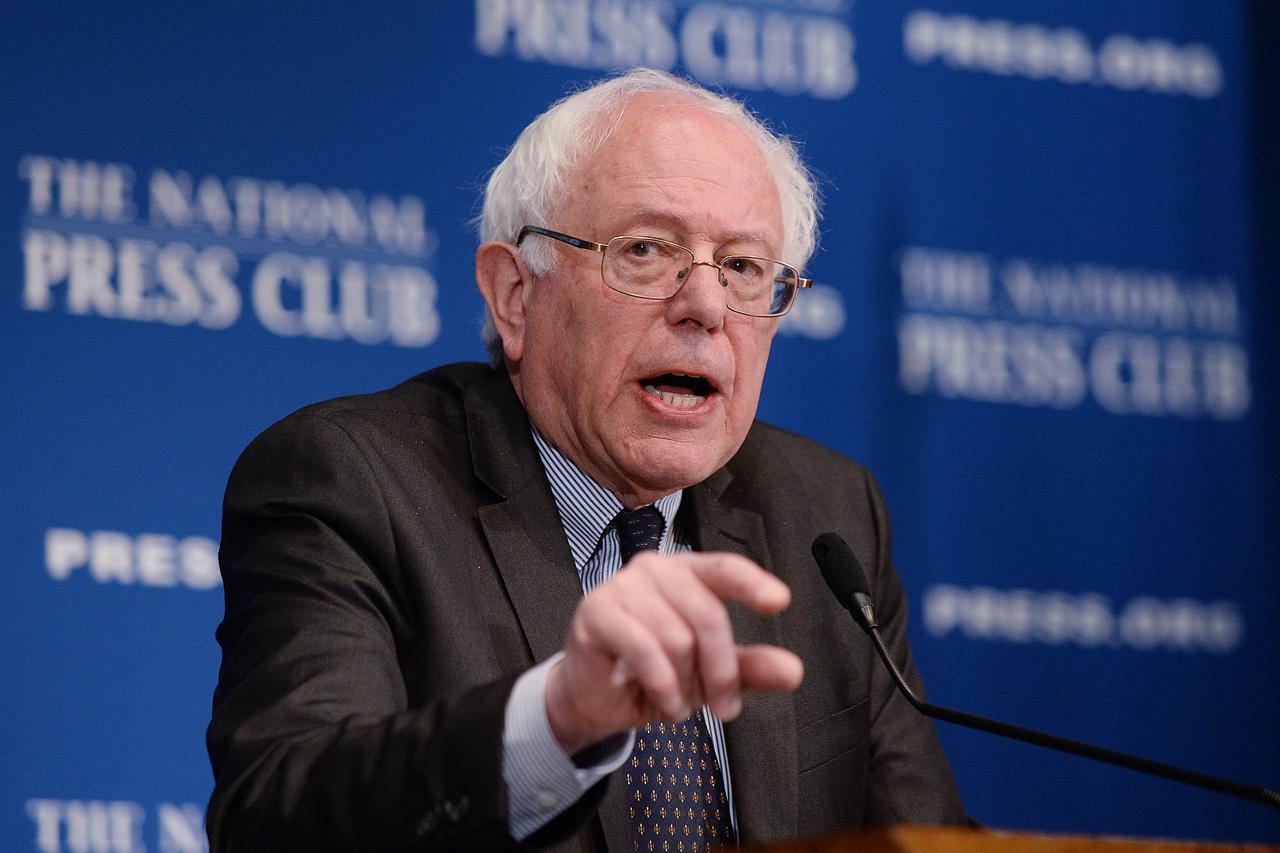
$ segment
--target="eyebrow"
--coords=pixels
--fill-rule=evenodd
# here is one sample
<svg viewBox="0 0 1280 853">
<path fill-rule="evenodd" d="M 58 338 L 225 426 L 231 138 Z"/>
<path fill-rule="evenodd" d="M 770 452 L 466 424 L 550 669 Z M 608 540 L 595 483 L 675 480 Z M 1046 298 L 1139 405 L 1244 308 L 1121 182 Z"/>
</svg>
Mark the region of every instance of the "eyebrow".
<svg viewBox="0 0 1280 853">
<path fill-rule="evenodd" d="M 625 223 L 637 223 L 642 222 L 647 225 L 657 225 L 668 229 L 673 233 L 683 235 L 688 234 L 689 224 L 682 218 L 657 209 L 641 208 L 633 211 L 622 220 Z M 769 245 L 772 235 L 742 231 L 716 237 L 717 244 L 754 244 Z M 608 237 L 618 236 L 623 233 L 630 233 L 633 226 L 628 224 L 623 226 L 626 230 Z"/>
</svg>

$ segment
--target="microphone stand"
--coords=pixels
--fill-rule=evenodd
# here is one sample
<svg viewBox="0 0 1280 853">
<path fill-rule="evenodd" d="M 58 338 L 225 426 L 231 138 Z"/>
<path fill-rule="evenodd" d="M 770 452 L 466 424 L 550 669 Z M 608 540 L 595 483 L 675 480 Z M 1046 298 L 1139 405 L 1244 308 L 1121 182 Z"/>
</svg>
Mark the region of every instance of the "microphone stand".
<svg viewBox="0 0 1280 853">
<path fill-rule="evenodd" d="M 919 698 L 906 682 L 890 655 L 877 628 L 863 626 L 902 694 L 920 713 L 932 718 L 1076 755 L 1215 791 L 1280 809 L 1280 793 L 1263 787 L 1249 785 L 1152 760 L 933 704 Z"/>
<path fill-rule="evenodd" d="M 813 541 L 812 552 L 825 580 L 837 599 L 872 641 L 881 659 L 889 670 L 898 689 L 913 706 L 925 716 L 1021 741 L 1230 795 L 1280 810 L 1280 793 L 1260 786 L 1253 786 L 1074 740 L 932 704 L 918 697 L 906 682 L 891 656 L 879 632 L 865 571 L 857 557 L 836 533 L 823 533 Z"/>
</svg>

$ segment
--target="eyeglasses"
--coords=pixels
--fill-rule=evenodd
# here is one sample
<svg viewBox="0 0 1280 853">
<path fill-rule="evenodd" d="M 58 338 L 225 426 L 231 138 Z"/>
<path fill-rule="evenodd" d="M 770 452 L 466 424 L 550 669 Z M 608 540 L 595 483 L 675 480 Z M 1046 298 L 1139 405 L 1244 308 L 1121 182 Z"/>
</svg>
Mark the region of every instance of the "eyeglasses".
<svg viewBox="0 0 1280 853">
<path fill-rule="evenodd" d="M 659 301 L 674 297 L 688 279 L 695 265 L 716 267 L 720 284 L 725 288 L 727 308 L 736 313 L 756 317 L 778 317 L 786 314 L 792 306 L 798 289 L 811 287 L 811 280 L 801 277 L 795 268 L 771 259 L 749 256 L 726 256 L 718 262 L 697 261 L 692 251 L 678 244 L 648 236 L 627 235 L 616 237 L 604 244 L 594 242 L 534 226 L 524 226 L 515 241 L 517 246 L 530 234 L 548 237 L 577 248 L 602 253 L 601 274 L 605 285 L 618 292 L 644 299 Z"/>
</svg>

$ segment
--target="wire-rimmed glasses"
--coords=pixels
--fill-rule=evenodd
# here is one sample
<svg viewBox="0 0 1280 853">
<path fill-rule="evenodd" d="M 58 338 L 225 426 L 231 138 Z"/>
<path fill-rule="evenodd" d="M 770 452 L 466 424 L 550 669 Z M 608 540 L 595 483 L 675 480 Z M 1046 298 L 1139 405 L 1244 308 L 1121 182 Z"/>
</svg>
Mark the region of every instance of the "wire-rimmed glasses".
<svg viewBox="0 0 1280 853">
<path fill-rule="evenodd" d="M 811 280 L 801 277 L 797 269 L 779 261 L 753 256 L 729 255 L 716 262 L 698 261 L 690 249 L 672 242 L 642 235 L 621 235 L 601 244 L 528 224 L 520 230 L 516 242 L 518 246 L 529 233 L 548 237 L 577 248 L 602 253 L 601 274 L 605 285 L 618 292 L 647 300 L 666 300 L 676 295 L 687 280 L 694 266 L 702 265 L 716 268 L 719 281 L 724 288 L 727 308 L 736 313 L 756 317 L 781 317 L 793 306 L 798 289 L 811 287 Z"/>
</svg>

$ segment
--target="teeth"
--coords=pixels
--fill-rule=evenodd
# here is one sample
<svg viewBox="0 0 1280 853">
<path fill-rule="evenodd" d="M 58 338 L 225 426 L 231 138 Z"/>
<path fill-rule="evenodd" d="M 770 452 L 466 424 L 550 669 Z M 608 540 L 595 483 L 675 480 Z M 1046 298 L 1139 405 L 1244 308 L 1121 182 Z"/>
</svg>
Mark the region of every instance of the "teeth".
<svg viewBox="0 0 1280 853">
<path fill-rule="evenodd" d="M 678 408 L 692 408 L 703 402 L 706 398 L 702 396 L 689 394 L 677 394 L 661 391 L 657 389 L 652 385 L 645 385 L 644 387 L 647 392 L 661 399 L 669 405 Z"/>
</svg>

